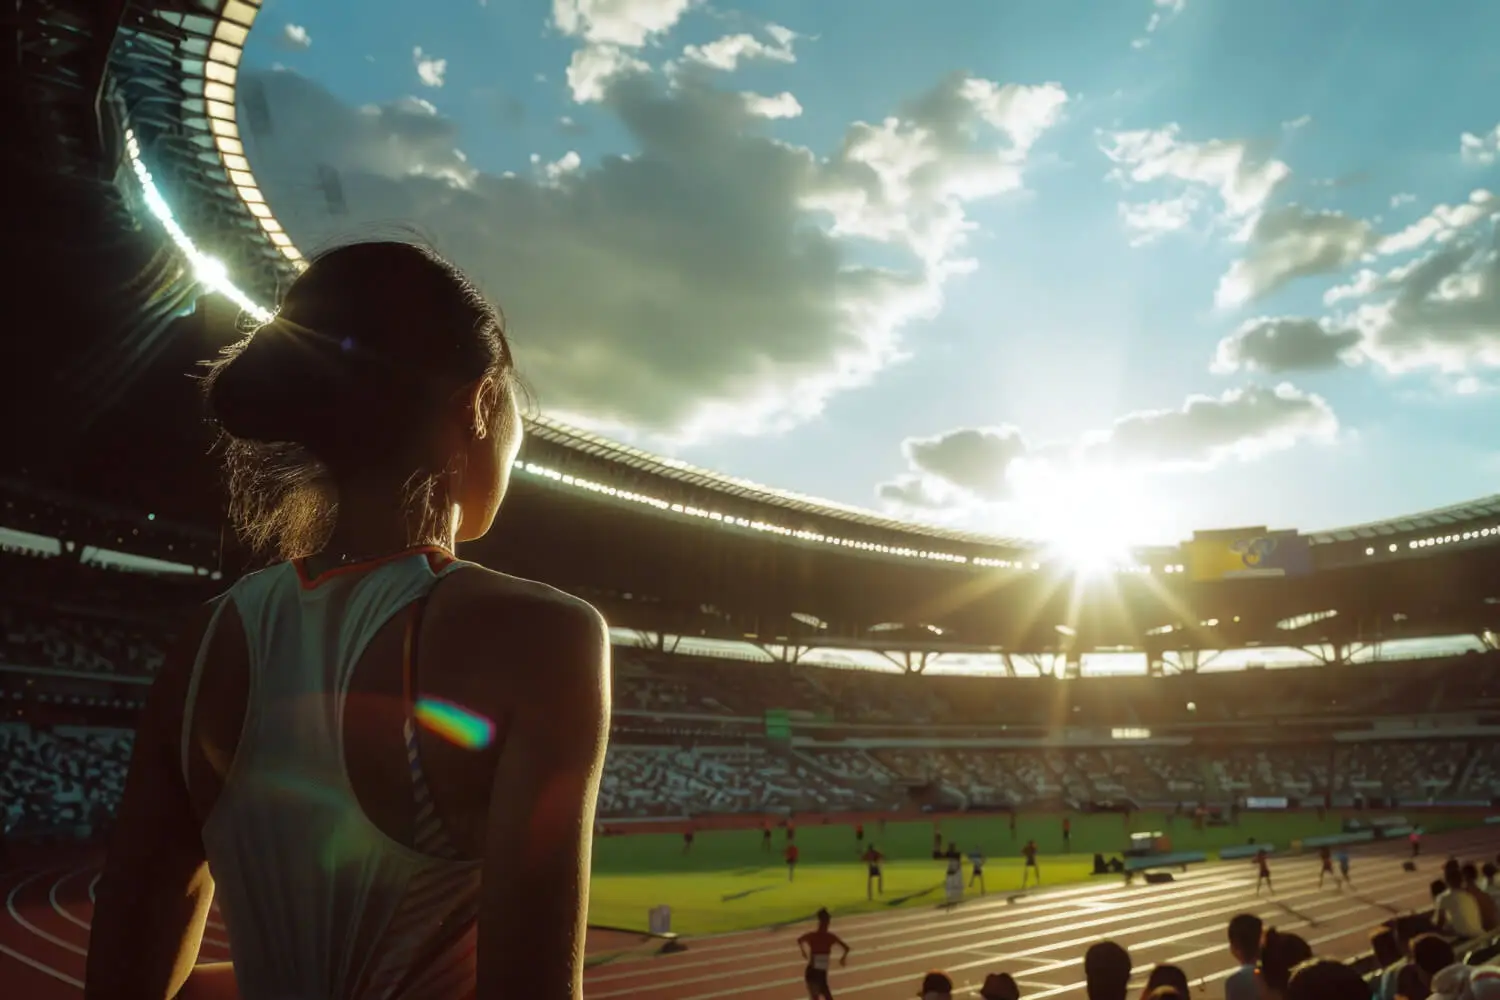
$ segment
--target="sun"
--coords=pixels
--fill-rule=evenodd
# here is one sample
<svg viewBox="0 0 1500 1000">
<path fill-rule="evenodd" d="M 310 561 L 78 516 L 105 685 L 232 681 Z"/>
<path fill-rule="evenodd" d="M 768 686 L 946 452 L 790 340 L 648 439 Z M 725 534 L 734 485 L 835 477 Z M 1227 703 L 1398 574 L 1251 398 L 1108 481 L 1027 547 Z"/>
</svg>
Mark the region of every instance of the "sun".
<svg viewBox="0 0 1500 1000">
<path fill-rule="evenodd" d="M 1112 466 L 1026 461 L 1012 467 L 1009 478 L 1015 492 L 1016 507 L 1030 534 L 1046 545 L 1051 553 L 1081 575 L 1099 575 L 1132 565 L 1131 547 L 1147 540 L 1164 538 L 1165 506 L 1150 493 L 1140 473 Z"/>
</svg>

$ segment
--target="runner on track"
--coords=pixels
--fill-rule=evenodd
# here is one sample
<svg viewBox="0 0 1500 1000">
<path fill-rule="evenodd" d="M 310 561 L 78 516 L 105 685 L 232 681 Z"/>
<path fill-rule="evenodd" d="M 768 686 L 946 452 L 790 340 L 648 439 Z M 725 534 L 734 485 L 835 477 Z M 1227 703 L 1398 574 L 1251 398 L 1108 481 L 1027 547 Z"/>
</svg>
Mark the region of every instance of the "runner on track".
<svg viewBox="0 0 1500 1000">
<path fill-rule="evenodd" d="M 839 964 L 844 967 L 851 949 L 843 940 L 829 930 L 831 916 L 826 909 L 820 909 L 817 914 L 818 928 L 801 936 L 798 940 L 799 949 L 807 963 L 804 978 L 810 1000 L 833 1000 L 827 977 L 832 951 L 835 946 L 842 948 Z"/>
</svg>

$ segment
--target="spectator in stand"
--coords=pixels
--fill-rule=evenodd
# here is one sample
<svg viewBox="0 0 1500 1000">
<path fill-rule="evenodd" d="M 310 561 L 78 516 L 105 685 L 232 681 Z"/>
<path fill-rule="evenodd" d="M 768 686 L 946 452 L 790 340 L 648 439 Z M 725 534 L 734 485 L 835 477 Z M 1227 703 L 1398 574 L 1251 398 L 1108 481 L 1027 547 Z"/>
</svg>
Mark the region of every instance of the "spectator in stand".
<svg viewBox="0 0 1500 1000">
<path fill-rule="evenodd" d="M 1312 958 L 1311 948 L 1300 935 L 1281 933 L 1273 927 L 1266 930 L 1262 942 L 1260 962 L 1260 975 L 1264 997 L 1268 1000 L 1285 1000 L 1292 969 Z"/>
<path fill-rule="evenodd" d="M 1462 940 L 1473 939 L 1483 934 L 1484 926 L 1480 906 L 1472 894 L 1464 891 L 1461 870 L 1455 862 L 1445 867 L 1443 881 L 1434 882 L 1432 888 L 1436 894 L 1434 902 L 1435 924 L 1438 930 L 1450 937 Z"/>
<path fill-rule="evenodd" d="M 1012 976 L 1007 973 L 997 973 L 988 975 L 978 995 L 983 1000 L 1020 1000 L 1020 993 L 1019 988 Z"/>
<path fill-rule="evenodd" d="M 1432 981 L 1432 992 L 1427 1000 L 1500 1000 L 1500 968 L 1487 966 L 1473 967 L 1462 965 L 1453 965 L 1441 971 Z"/>
<path fill-rule="evenodd" d="M 1472 863 L 1463 864 L 1460 870 L 1463 889 L 1474 898 L 1480 910 L 1482 924 L 1486 932 L 1500 927 L 1500 910 L 1493 899 L 1479 884 L 1479 869 Z"/>
<path fill-rule="evenodd" d="M 1408 965 L 1400 939 L 1395 929 L 1389 925 L 1385 925 L 1371 933 L 1370 940 L 1372 950 L 1381 972 L 1376 980 L 1372 993 L 1373 1000 L 1396 1000 L 1396 982 L 1401 969 Z"/>
<path fill-rule="evenodd" d="M 921 1000 L 952 1000 L 953 984 L 951 978 L 943 972 L 934 971 L 924 975 L 918 995 Z"/>
<path fill-rule="evenodd" d="M 1125 948 L 1112 941 L 1101 941 L 1090 947 L 1084 957 L 1087 1000 L 1126 1000 L 1129 980 L 1132 969 L 1130 958 Z"/>
<path fill-rule="evenodd" d="M 1182 1000 L 1188 1000 L 1190 989 L 1186 974 L 1179 966 L 1162 964 L 1154 967 L 1142 992 L 1142 1000 L 1162 1000 L 1164 990 L 1169 992 L 1171 996 L 1178 997 Z"/>
<path fill-rule="evenodd" d="M 1260 986 L 1256 976 L 1256 968 L 1260 954 L 1263 926 L 1260 917 L 1246 913 L 1233 917 L 1228 926 L 1228 937 L 1231 954 L 1241 966 L 1225 980 L 1225 1000 L 1260 1000 Z"/>
<path fill-rule="evenodd" d="M 1285 995 L 1287 1000 L 1370 1000 L 1370 989 L 1361 976 L 1344 963 L 1330 960 L 1311 960 L 1303 963 L 1293 970 Z"/>
<path fill-rule="evenodd" d="M 1431 990 L 1433 979 L 1441 972 L 1455 963 L 1455 956 L 1452 944 L 1437 933 L 1426 933 L 1414 938 L 1410 945 L 1411 961 L 1398 976 L 1397 995 L 1412 1000 L 1419 997 L 1425 998 Z"/>
</svg>

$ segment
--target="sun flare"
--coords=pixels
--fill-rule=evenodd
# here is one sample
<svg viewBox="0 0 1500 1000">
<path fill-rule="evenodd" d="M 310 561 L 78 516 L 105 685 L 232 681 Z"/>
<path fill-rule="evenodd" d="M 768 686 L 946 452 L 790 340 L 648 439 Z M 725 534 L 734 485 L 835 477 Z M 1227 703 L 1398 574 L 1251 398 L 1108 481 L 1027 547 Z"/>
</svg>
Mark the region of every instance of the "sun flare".
<svg viewBox="0 0 1500 1000">
<path fill-rule="evenodd" d="M 1035 537 L 1077 572 L 1087 575 L 1109 572 L 1133 564 L 1132 547 L 1150 541 L 1159 542 L 1166 537 L 1166 506 L 1148 490 L 1140 474 L 1111 466 L 1023 462 L 1012 468 L 1011 480 L 1019 506 Z"/>
</svg>

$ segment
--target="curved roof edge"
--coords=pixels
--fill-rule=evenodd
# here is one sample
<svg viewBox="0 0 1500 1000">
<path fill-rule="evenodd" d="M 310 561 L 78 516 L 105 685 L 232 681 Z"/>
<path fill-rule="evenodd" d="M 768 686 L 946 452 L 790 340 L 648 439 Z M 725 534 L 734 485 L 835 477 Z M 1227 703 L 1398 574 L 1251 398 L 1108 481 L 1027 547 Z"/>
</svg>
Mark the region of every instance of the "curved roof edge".
<svg viewBox="0 0 1500 1000">
<path fill-rule="evenodd" d="M 255 182 L 238 135 L 236 86 L 243 45 L 259 12 L 258 5 L 238 0 L 221 0 L 202 21 L 201 47 L 186 52 L 174 65 L 182 72 L 185 91 L 203 95 L 187 109 L 197 131 L 213 144 L 214 154 L 198 147 L 172 164 L 179 176 L 191 173 L 203 179 L 205 189 L 222 196 L 234 191 L 240 202 L 235 237 L 259 244 L 258 292 L 274 297 L 277 290 L 266 281 L 295 271 L 303 258 L 272 213 Z M 662 477 L 756 503 L 885 530 L 967 544 L 1016 549 L 1044 548 L 1043 541 L 963 531 L 898 519 L 862 508 L 775 488 L 700 468 L 623 444 L 544 416 L 528 419 L 528 433 L 548 442 Z M 1468 502 L 1386 520 L 1307 533 L 1311 544 L 1329 544 L 1383 538 L 1500 516 L 1499 494 Z M 161 26 L 196 35 L 194 21 L 165 6 L 160 10 Z M 1137 546 L 1135 552 L 1169 551 L 1174 546 Z M 158 150 L 171 157 L 177 149 Z M 268 259 L 277 262 L 269 269 L 263 265 Z"/>
</svg>

